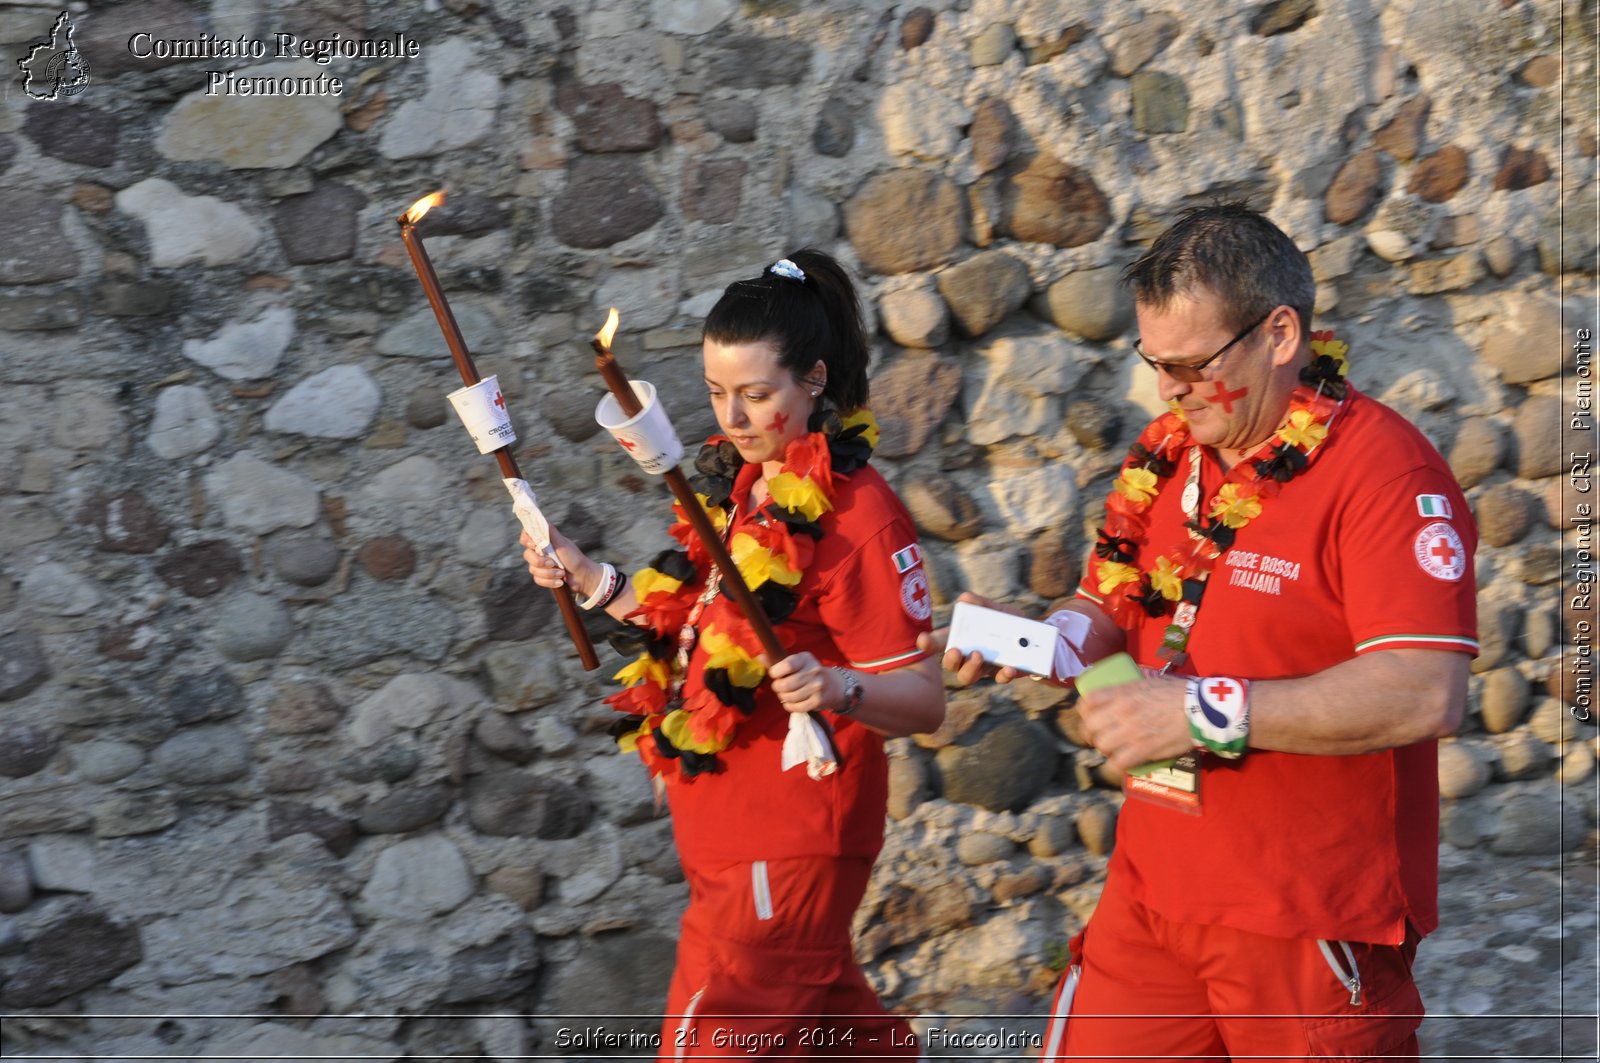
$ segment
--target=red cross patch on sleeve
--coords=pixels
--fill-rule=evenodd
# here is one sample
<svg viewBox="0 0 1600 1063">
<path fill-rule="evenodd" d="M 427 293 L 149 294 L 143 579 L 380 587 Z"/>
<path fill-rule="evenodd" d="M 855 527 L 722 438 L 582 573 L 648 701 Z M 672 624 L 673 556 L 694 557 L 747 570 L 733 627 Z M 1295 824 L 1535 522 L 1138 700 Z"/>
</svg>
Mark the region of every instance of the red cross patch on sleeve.
<svg viewBox="0 0 1600 1063">
<path fill-rule="evenodd" d="M 911 618 L 920 622 L 928 619 L 932 612 L 931 592 L 926 576 L 920 567 L 906 574 L 902 580 L 901 589 L 902 604 L 905 611 Z"/>
<path fill-rule="evenodd" d="M 1451 524 L 1440 520 L 1426 525 L 1416 536 L 1413 546 L 1415 559 L 1424 572 L 1437 579 L 1448 582 L 1457 582 L 1463 577 L 1467 566 L 1467 557 L 1464 544 L 1460 536 Z"/>
</svg>

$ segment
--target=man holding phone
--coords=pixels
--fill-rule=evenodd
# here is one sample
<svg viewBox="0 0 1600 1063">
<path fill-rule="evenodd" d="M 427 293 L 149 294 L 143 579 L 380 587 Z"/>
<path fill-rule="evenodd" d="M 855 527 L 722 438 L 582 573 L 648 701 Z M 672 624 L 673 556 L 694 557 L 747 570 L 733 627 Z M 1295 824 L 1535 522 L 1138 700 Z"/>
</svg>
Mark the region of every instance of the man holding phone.
<svg viewBox="0 0 1600 1063">
<path fill-rule="evenodd" d="M 1470 658 L 1476 653 L 1473 517 L 1447 466 L 1430 443 L 1398 414 L 1345 383 L 1347 345 L 1308 328 L 1315 288 L 1307 257 L 1265 216 L 1238 205 L 1188 211 L 1123 276 L 1135 295 L 1140 356 L 1153 368 L 1167 411 L 1139 436 L 1108 498 L 1106 517 L 1071 611 L 1088 620 L 1074 651 L 1087 662 L 1125 650 L 1142 669 L 1134 680 L 1085 692 L 1078 704 L 1086 737 L 1126 776 L 1126 801 L 1105 888 L 1055 998 L 1043 1058 L 1231 1056 L 1415 1057 L 1422 1002 L 1409 972 L 1418 940 L 1437 926 L 1437 739 L 1455 732 L 1464 712 Z M 970 684 L 991 668 L 950 641 L 944 665 Z"/>
</svg>

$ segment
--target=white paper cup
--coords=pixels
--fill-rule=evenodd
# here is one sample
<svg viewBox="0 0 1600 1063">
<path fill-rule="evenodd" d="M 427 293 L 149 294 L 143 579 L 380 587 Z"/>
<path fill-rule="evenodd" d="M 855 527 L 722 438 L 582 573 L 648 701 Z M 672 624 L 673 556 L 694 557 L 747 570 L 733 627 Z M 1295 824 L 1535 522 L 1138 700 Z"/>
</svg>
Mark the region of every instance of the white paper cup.
<svg viewBox="0 0 1600 1063">
<path fill-rule="evenodd" d="M 451 392 L 447 397 L 481 453 L 486 454 L 516 441 L 516 435 L 510 419 L 507 405 L 498 386 L 497 375 L 489 375 L 476 384 Z"/>
<path fill-rule="evenodd" d="M 640 413 L 631 418 L 625 417 L 614 395 L 608 393 L 600 400 L 595 413 L 596 422 L 613 436 L 643 470 L 654 475 L 661 475 L 678 465 L 684 457 L 684 449 L 657 397 L 656 389 L 649 382 L 634 380 L 630 384 L 642 407 Z"/>
</svg>

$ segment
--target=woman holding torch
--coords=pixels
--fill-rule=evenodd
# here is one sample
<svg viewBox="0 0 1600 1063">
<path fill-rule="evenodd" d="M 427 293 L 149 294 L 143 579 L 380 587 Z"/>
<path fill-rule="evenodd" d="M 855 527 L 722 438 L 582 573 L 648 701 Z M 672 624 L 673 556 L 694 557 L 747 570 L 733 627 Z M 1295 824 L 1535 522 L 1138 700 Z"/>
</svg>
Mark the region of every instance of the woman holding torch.
<svg viewBox="0 0 1600 1063">
<path fill-rule="evenodd" d="M 869 459 L 878 431 L 866 407 L 868 350 L 854 287 L 840 264 L 821 251 L 803 250 L 726 289 L 703 326 L 704 378 L 722 434 L 711 439 L 696 461 L 695 490 L 789 655 L 772 662 L 725 591 L 719 573 L 679 512 L 671 531 L 687 549 L 666 551 L 628 581 L 551 529 L 558 563 L 523 540 L 530 572 L 543 587 L 563 586 L 627 624 L 638 658 L 617 674 L 627 687 L 608 701 L 627 715 L 619 729 L 622 748 L 637 751 L 669 799 L 676 841 L 690 890 L 662 1036 L 662 1059 L 753 1055 L 914 1058 L 922 1054 L 906 1022 L 883 1009 L 853 958 L 849 929 L 881 844 L 888 788 L 883 738 L 932 731 L 943 721 L 944 697 L 939 662 L 916 649 L 916 635 L 930 628 L 931 601 L 911 518 Z"/>
</svg>

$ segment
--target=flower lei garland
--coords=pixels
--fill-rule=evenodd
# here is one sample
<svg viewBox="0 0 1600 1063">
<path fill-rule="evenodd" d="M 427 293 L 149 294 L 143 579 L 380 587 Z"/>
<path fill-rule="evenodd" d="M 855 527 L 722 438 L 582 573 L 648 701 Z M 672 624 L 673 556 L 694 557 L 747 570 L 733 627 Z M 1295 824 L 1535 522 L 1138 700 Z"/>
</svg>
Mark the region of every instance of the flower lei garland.
<svg viewBox="0 0 1600 1063">
<path fill-rule="evenodd" d="M 721 769 L 717 754 L 731 745 L 739 724 L 755 710 L 755 691 L 765 676 L 759 640 L 724 588 L 705 548 L 676 500 L 671 533 L 685 548 L 665 551 L 632 578 L 638 606 L 628 617 L 640 620 L 611 638 L 618 650 L 639 656 L 613 676 L 626 688 L 605 700 L 624 715 L 611 730 L 623 751 L 638 752 L 653 776 L 692 777 Z M 822 535 L 821 516 L 833 509 L 835 475 L 847 476 L 867 463 L 880 435 L 872 413 L 863 407 L 844 417 L 828 409 L 811 414 L 807 433 L 787 445 L 781 471 L 767 481 L 769 500 L 760 510 L 768 520 L 752 522 L 733 535 L 727 549 L 738 570 L 774 625 L 791 616 L 800 599 L 796 589 Z M 744 461 L 731 441 L 714 435 L 698 454 L 691 484 L 714 527 L 724 536 L 733 518 L 732 485 Z M 705 655 L 702 689 L 685 699 L 680 696 L 689 659 L 697 640 Z"/>
<path fill-rule="evenodd" d="M 1300 371 L 1300 385 L 1292 391 L 1289 412 L 1272 439 L 1231 469 L 1206 508 L 1185 525 L 1190 531 L 1181 544 L 1157 556 L 1153 563 L 1141 569 L 1138 562 L 1139 542 L 1146 532 L 1151 505 L 1177 469 L 1179 457 L 1191 443 L 1188 423 L 1176 406 L 1153 421 L 1134 443 L 1106 501 L 1106 523 L 1097 536 L 1093 574 L 1106 611 L 1119 626 L 1130 629 L 1141 614 L 1157 618 L 1181 602 L 1197 608 L 1211 569 L 1237 536 L 1287 482 L 1307 469 L 1347 394 L 1348 346 L 1327 330 L 1311 333 L 1312 362 Z M 1181 656 L 1187 640 L 1187 625 L 1173 624 L 1163 647 L 1164 655 Z"/>
</svg>

